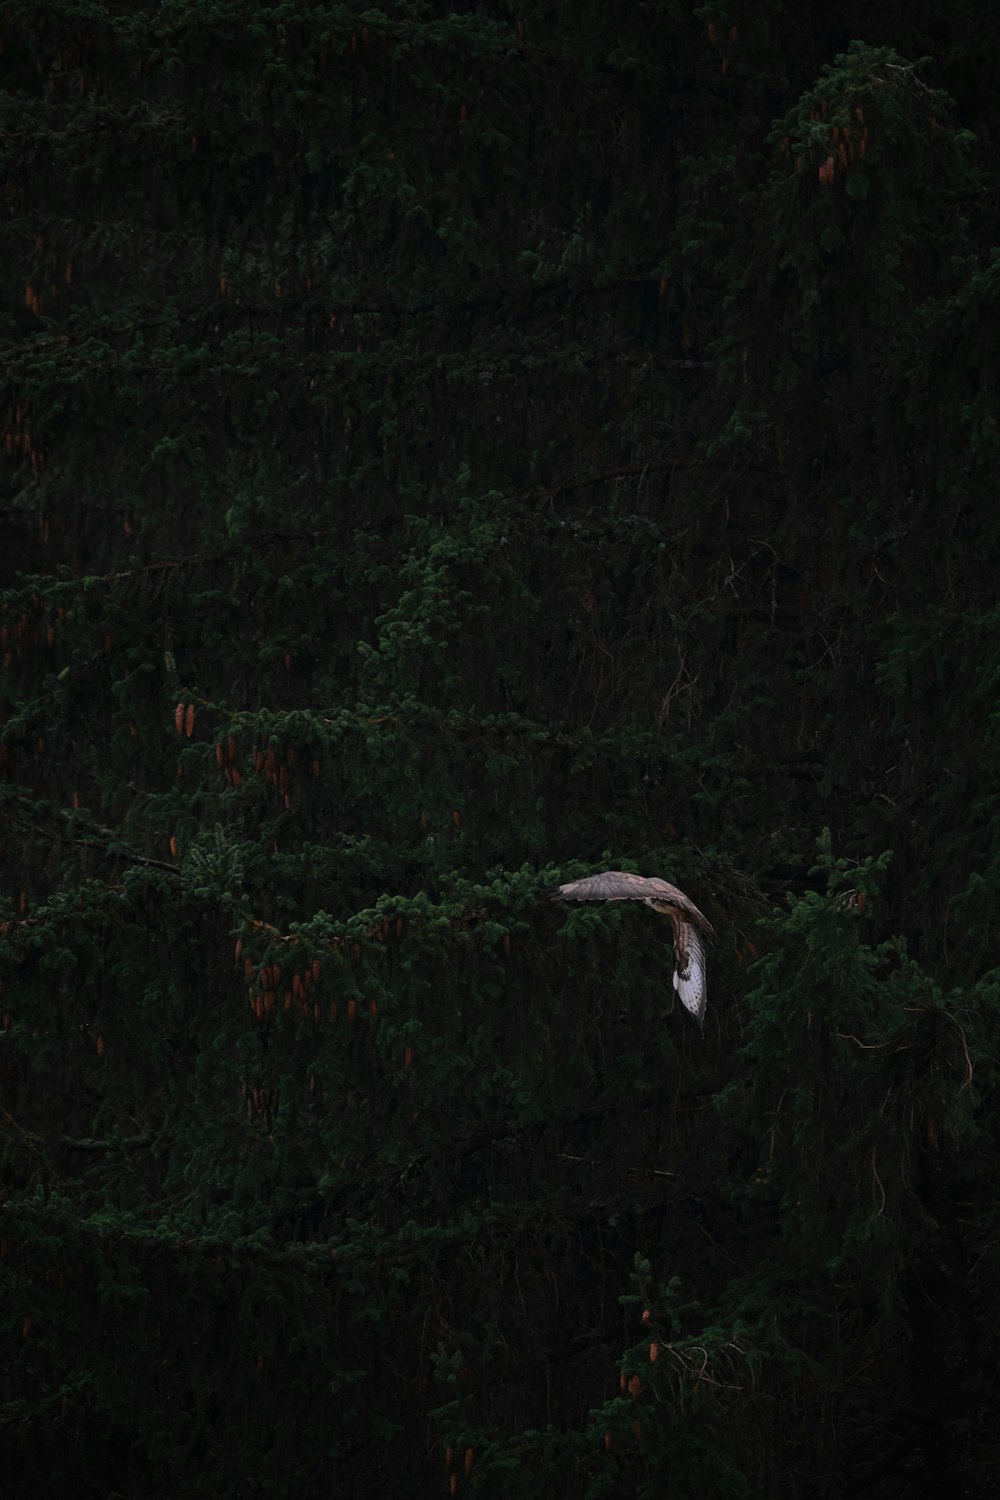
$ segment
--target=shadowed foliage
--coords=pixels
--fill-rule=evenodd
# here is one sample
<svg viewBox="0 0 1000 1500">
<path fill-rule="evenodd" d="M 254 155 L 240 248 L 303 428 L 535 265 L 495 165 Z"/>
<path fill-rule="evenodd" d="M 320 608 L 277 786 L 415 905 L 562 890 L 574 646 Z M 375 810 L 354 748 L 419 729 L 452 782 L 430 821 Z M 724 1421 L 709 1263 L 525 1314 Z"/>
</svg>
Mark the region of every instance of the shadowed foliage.
<svg viewBox="0 0 1000 1500">
<path fill-rule="evenodd" d="M 138 1500 L 349 1495 L 641 1500 L 703 1496 L 992 1496 L 997 1466 L 997 927 L 1000 866 L 997 339 L 996 26 L 980 7 L 734 5 L 456 5 L 13 0 L 0 10 L 2 485 L 0 489 L 0 1424 L 12 1495 Z M 605 869 L 656 873 L 687 892 L 716 930 L 704 1038 L 673 1000 L 670 930 L 612 903 L 561 910 L 543 898 L 552 887 Z"/>
</svg>

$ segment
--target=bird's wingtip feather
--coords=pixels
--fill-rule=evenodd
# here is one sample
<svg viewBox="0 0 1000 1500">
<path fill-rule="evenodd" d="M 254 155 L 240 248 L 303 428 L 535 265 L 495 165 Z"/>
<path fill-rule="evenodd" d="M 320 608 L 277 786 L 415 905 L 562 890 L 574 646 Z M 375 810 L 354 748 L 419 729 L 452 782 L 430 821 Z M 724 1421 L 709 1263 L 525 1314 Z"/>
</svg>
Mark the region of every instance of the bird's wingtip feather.
<svg viewBox="0 0 1000 1500">
<path fill-rule="evenodd" d="M 707 989 L 704 973 L 693 969 L 684 974 L 675 972 L 673 982 L 681 1002 L 703 1028 L 707 999 Z"/>
</svg>

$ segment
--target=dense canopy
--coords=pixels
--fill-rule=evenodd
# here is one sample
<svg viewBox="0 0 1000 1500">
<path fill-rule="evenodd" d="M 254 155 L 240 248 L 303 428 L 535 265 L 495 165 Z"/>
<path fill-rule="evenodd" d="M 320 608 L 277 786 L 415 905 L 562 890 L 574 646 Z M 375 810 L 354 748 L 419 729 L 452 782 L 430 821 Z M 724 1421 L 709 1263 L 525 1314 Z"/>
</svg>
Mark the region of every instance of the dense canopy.
<svg viewBox="0 0 1000 1500">
<path fill-rule="evenodd" d="M 996 22 L 982 6 L 550 3 L 359 6 L 298 0 L 12 0 L 0 9 L 2 479 L 0 493 L 0 1435 L 12 1495 L 90 1499 L 470 1495 L 498 1500 L 993 1495 L 997 1470 L 998 1182 L 1000 517 Z M 603 870 L 656 873 L 693 896 L 716 930 L 705 1032 L 667 1016 L 672 944 L 618 901 L 561 909 L 545 899 L 551 887 Z"/>
</svg>

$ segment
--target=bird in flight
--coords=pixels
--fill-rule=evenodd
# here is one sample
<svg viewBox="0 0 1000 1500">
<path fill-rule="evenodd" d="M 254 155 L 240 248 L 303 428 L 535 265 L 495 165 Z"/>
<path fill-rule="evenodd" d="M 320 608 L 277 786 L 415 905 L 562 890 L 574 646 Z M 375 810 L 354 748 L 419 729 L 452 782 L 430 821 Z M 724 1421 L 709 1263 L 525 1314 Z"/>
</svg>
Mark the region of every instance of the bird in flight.
<svg viewBox="0 0 1000 1500">
<path fill-rule="evenodd" d="M 644 877 L 624 872 L 610 871 L 560 885 L 551 892 L 552 899 L 570 902 L 629 900 L 638 901 L 669 917 L 672 923 L 675 966 L 673 985 L 685 1007 L 703 1028 L 707 994 L 705 949 L 702 936 L 714 937 L 712 926 L 689 898 L 676 887 L 657 877 Z"/>
</svg>

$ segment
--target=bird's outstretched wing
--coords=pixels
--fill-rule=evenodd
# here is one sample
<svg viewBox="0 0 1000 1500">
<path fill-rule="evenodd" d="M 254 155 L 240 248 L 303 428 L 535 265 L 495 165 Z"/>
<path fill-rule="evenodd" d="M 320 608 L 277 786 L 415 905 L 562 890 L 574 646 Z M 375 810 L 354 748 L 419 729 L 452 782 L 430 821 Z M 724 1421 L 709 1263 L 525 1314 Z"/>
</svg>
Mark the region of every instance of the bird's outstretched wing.
<svg viewBox="0 0 1000 1500">
<path fill-rule="evenodd" d="M 645 877 L 625 872 L 609 871 L 590 876 L 558 886 L 550 893 L 553 900 L 568 901 L 638 900 L 670 915 L 670 908 L 676 908 L 688 915 L 696 926 L 710 936 L 714 934 L 711 925 L 695 905 L 680 889 L 657 877 Z"/>
<path fill-rule="evenodd" d="M 674 938 L 675 971 L 673 978 L 673 985 L 685 1007 L 703 1028 L 707 996 L 707 970 L 704 945 L 698 928 L 684 917 L 671 913 Z"/>
<path fill-rule="evenodd" d="M 711 924 L 688 897 L 676 887 L 657 877 L 645 877 L 612 870 L 558 886 L 551 893 L 553 899 L 568 901 L 633 900 L 642 902 L 671 919 L 675 958 L 674 987 L 685 1007 L 703 1026 L 707 994 L 705 949 L 701 934 L 713 935 Z"/>
</svg>

